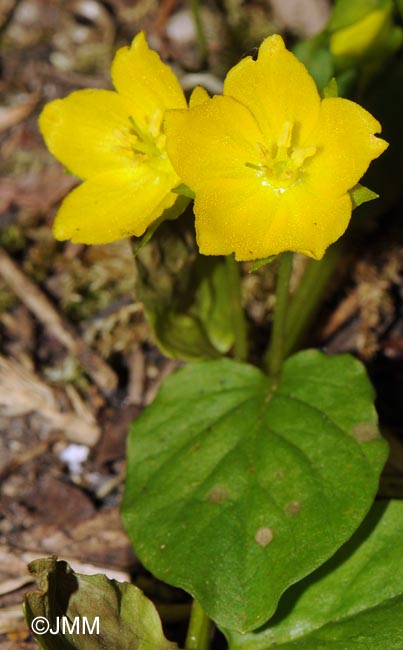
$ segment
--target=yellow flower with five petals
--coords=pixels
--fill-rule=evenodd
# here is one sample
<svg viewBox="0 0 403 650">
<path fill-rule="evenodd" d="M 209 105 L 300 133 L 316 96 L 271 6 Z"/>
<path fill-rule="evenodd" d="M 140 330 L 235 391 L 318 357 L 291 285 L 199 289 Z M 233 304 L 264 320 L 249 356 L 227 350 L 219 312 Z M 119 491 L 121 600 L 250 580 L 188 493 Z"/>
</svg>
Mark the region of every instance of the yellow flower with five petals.
<svg viewBox="0 0 403 650">
<path fill-rule="evenodd" d="M 176 201 L 178 195 L 171 191 L 180 181 L 167 156 L 162 125 L 166 109 L 182 109 L 186 107 L 186 101 L 176 76 L 154 51 L 150 50 L 143 32 L 134 37 L 131 47 L 122 47 L 116 54 L 112 65 L 111 74 L 116 92 L 97 89 L 79 90 L 62 99 L 55 100 L 46 105 L 39 119 L 40 128 L 49 150 L 74 174 L 85 181 L 65 198 L 58 212 L 54 225 L 54 234 L 57 239 L 90 244 L 106 243 L 132 235 L 141 236 L 148 226 Z"/>
<path fill-rule="evenodd" d="M 183 180 L 196 193 L 195 206 L 197 238 L 200 252 L 207 255 L 235 254 L 237 260 L 261 259 L 285 251 L 301 252 L 320 260 L 328 246 L 344 233 L 351 217 L 352 204 L 349 192 L 357 183 L 373 160 L 385 150 L 387 143 L 374 135 L 382 130 L 374 117 L 356 103 L 342 98 L 329 98 L 321 100 L 313 80 L 301 62 L 285 48 L 282 37 L 275 35 L 267 38 L 260 47 L 257 60 L 247 56 L 229 71 L 224 84 L 224 95 L 207 98 L 199 92 L 189 109 L 168 112 L 166 116 L 167 150 L 174 167 Z"/>
</svg>

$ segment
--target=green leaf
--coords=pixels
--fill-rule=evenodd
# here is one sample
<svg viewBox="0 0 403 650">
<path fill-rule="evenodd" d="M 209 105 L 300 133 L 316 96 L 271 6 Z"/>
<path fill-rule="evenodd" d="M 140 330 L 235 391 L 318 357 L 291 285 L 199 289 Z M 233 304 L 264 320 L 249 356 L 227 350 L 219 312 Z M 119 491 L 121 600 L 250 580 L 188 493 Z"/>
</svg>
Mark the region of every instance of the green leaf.
<svg viewBox="0 0 403 650">
<path fill-rule="evenodd" d="M 166 355 L 176 358 L 195 360 L 213 358 L 218 358 L 229 351 L 234 344 L 235 336 L 231 287 L 231 280 L 224 257 L 206 257 L 199 254 L 196 246 L 193 223 L 185 215 L 173 224 L 167 221 L 161 225 L 150 242 L 137 253 L 135 259 L 137 271 L 136 288 L 136 295 L 144 304 L 145 312 L 159 346 Z"/>
<path fill-rule="evenodd" d="M 244 635 L 228 632 L 229 650 L 267 650 L 272 647 L 291 650 L 401 650 L 403 643 L 402 621 L 403 613 L 403 556 L 401 549 L 403 534 L 403 501 L 394 501 L 387 503 L 379 502 L 374 505 L 364 523 L 346 545 L 328 562 L 313 574 L 288 590 L 284 595 L 273 619 L 263 628 L 257 632 Z"/>
<path fill-rule="evenodd" d="M 75 573 L 65 561 L 58 561 L 53 557 L 34 560 L 29 565 L 29 569 L 39 586 L 39 590 L 27 593 L 25 597 L 24 612 L 28 626 L 35 630 L 34 618 L 43 617 L 50 626 L 50 632 L 34 635 L 42 650 L 97 650 L 101 648 L 119 650 L 174 650 L 177 646 L 164 638 L 159 616 L 153 604 L 133 585 L 110 580 L 104 575 L 83 575 Z M 62 623 L 62 617 L 68 617 L 68 626 Z M 89 624 L 82 624 L 84 616 Z"/>
<path fill-rule="evenodd" d="M 223 627 L 243 632 L 258 628 L 273 614 L 283 591 L 322 564 L 349 538 L 367 513 L 377 489 L 379 475 L 387 454 L 387 444 L 379 437 L 372 388 L 362 365 L 348 354 L 332 358 L 311 349 L 287 359 L 278 387 L 256 368 L 226 359 L 190 365 L 168 378 L 156 400 L 133 425 L 129 438 L 127 478 L 122 515 L 136 552 L 146 567 L 162 580 L 189 591 L 200 603 L 210 617 Z"/>
<path fill-rule="evenodd" d="M 373 200 L 379 198 L 379 195 L 368 188 L 358 183 L 355 187 L 352 188 L 349 192 L 352 202 L 353 210 L 362 204 Z"/>
</svg>

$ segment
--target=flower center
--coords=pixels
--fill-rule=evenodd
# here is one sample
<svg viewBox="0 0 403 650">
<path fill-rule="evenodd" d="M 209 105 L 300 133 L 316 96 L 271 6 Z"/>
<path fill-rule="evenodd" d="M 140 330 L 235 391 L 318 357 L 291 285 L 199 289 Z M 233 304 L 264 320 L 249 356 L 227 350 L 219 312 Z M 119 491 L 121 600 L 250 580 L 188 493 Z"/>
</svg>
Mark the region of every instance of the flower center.
<svg viewBox="0 0 403 650">
<path fill-rule="evenodd" d="M 127 125 L 119 131 L 115 133 L 119 149 L 122 150 L 134 166 L 144 164 L 151 165 L 157 172 L 172 172 L 172 168 L 167 156 L 165 142 L 166 144 L 166 136 L 162 130 L 162 125 L 163 111 L 157 109 L 150 117 L 150 115 L 140 122 L 131 116 L 129 116 Z"/>
<path fill-rule="evenodd" d="M 292 137 L 293 127 L 292 123 L 287 121 L 284 125 L 279 139 L 269 148 L 258 142 L 262 161 L 257 164 L 247 162 L 246 166 L 256 170 L 258 175 L 262 180 L 262 185 L 268 185 L 281 192 L 288 188 L 298 181 L 304 170 L 303 166 L 306 159 L 313 156 L 316 152 L 316 147 L 299 148 L 292 145 Z"/>
<path fill-rule="evenodd" d="M 149 160 L 153 158 L 158 158 L 164 156 L 165 141 L 165 137 L 161 131 L 162 117 L 161 111 L 156 111 L 148 121 L 145 127 L 136 122 L 132 116 L 130 116 L 130 129 L 129 133 L 130 137 L 130 145 L 136 160 Z"/>
</svg>

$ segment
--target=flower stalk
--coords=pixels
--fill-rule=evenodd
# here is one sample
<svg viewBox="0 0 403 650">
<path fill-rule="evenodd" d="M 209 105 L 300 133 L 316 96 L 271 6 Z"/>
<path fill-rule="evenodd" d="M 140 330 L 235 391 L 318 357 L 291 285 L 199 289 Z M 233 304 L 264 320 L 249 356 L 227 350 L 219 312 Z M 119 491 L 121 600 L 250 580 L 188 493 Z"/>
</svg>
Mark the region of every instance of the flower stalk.
<svg viewBox="0 0 403 650">
<path fill-rule="evenodd" d="M 289 287 L 292 270 L 293 253 L 289 252 L 281 253 L 278 275 L 276 294 L 276 300 L 271 339 L 270 343 L 265 356 L 264 364 L 269 374 L 274 380 L 278 380 L 281 370 L 282 364 L 285 354 L 285 336 L 287 321 L 287 314 L 289 302 Z"/>
<path fill-rule="evenodd" d="M 207 616 L 198 601 L 194 600 L 192 604 L 191 614 L 189 624 L 185 645 L 185 650 L 209 650 L 212 625 L 212 621 Z"/>
<path fill-rule="evenodd" d="M 248 350 L 247 331 L 242 302 L 240 276 L 239 266 L 233 255 L 225 257 L 227 267 L 230 296 L 232 307 L 232 316 L 235 335 L 234 348 L 234 359 L 241 361 L 247 360 Z"/>
<path fill-rule="evenodd" d="M 287 356 L 297 349 L 320 305 L 321 299 L 326 288 L 334 272 L 344 247 L 338 243 L 328 249 L 325 256 L 320 260 L 309 260 L 307 267 L 298 286 L 289 303 L 284 345 L 284 356 Z"/>
</svg>

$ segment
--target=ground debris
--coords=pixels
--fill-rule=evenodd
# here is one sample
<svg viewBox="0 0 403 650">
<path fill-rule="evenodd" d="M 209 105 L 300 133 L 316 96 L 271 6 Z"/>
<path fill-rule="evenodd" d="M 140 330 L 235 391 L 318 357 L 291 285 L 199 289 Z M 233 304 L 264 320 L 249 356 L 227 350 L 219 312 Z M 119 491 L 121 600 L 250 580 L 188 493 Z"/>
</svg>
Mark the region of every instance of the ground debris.
<svg viewBox="0 0 403 650">
<path fill-rule="evenodd" d="M 56 396 L 55 392 L 33 372 L 16 361 L 0 356 L 0 412 L 9 417 L 24 415 L 34 411 L 47 420 L 53 430 L 58 430 L 63 432 L 67 439 L 91 446 L 97 442 L 100 434 L 94 416 L 71 386 L 63 401 L 70 403 L 70 408 L 63 412 L 60 406 L 61 400 L 60 395 Z"/>
<path fill-rule="evenodd" d="M 115 373 L 101 357 L 89 347 L 56 310 L 45 295 L 40 290 L 20 269 L 7 253 L 0 248 L 0 275 L 13 291 L 35 315 L 38 320 L 48 329 L 54 337 L 69 349 L 77 358 L 98 387 L 107 394 L 113 393 L 117 385 L 117 378 Z"/>
<path fill-rule="evenodd" d="M 403 246 L 399 244 L 388 245 L 387 250 L 378 251 L 357 261 L 354 267 L 351 287 L 347 289 L 335 308 L 329 315 L 320 332 L 320 341 L 325 344 L 328 352 L 355 352 L 364 360 L 369 361 L 383 348 L 387 350 L 389 340 L 392 347 L 393 333 L 397 333 L 396 326 L 400 327 L 403 297 L 396 302 L 395 293 L 400 288 L 403 271 Z"/>
</svg>

